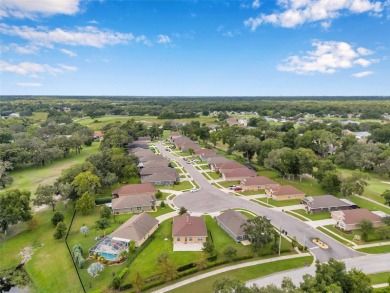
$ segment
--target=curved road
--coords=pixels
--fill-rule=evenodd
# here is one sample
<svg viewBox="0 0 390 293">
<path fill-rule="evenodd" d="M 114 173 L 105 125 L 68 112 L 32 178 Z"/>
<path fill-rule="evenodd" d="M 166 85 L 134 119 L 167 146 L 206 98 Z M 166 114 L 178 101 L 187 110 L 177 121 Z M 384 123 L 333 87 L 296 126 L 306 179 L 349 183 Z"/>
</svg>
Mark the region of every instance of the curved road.
<svg viewBox="0 0 390 293">
<path fill-rule="evenodd" d="M 161 143 L 156 144 L 162 155 L 169 158 L 177 161 L 182 164 L 187 171 L 197 183 L 200 187 L 200 191 L 193 193 L 184 193 L 174 198 L 173 202 L 178 207 L 184 206 L 189 212 L 206 213 L 216 212 L 232 208 L 240 208 L 249 210 L 259 215 L 267 215 L 271 217 L 271 221 L 274 226 L 284 229 L 291 236 L 295 236 L 300 243 L 307 246 L 318 260 L 323 261 L 327 261 L 331 258 L 338 259 L 347 259 L 365 255 L 345 246 L 335 240 L 296 218 L 287 214 L 274 210 L 268 208 L 233 195 L 226 193 L 215 187 L 200 174 L 196 168 L 190 164 L 188 164 L 180 157 L 175 156 L 169 152 L 165 150 Z M 330 248 L 323 251 L 310 240 L 317 237 L 324 241 Z"/>
</svg>

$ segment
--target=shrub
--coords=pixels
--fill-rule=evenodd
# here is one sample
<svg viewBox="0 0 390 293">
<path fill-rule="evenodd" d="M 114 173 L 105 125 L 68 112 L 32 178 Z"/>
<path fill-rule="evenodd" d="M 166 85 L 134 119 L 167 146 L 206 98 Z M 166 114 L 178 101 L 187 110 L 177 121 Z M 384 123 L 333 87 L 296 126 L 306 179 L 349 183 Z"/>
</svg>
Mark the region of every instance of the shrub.
<svg viewBox="0 0 390 293">
<path fill-rule="evenodd" d="M 90 275 L 94 278 L 97 278 L 102 271 L 104 270 L 104 266 L 100 263 L 99 262 L 95 262 L 90 265 L 87 270 L 89 275 Z"/>
<path fill-rule="evenodd" d="M 58 222 L 56 228 L 55 233 L 53 235 L 54 238 L 59 240 L 63 238 L 66 234 L 67 230 L 67 228 L 64 222 L 60 221 L 62 222 Z"/>
<path fill-rule="evenodd" d="M 96 198 L 95 200 L 95 204 L 98 205 L 107 203 L 111 203 L 112 202 L 112 198 L 110 197 L 106 197 L 102 198 Z"/>
<path fill-rule="evenodd" d="M 158 199 L 162 197 L 163 195 L 163 193 L 159 190 L 158 190 L 155 195 L 156 198 Z"/>
<path fill-rule="evenodd" d="M 58 226 L 56 225 L 60 222 L 63 222 L 65 217 L 64 217 L 63 213 L 62 213 L 58 211 L 56 212 L 55 212 L 51 220 L 51 221 L 54 226 Z"/>
<path fill-rule="evenodd" d="M 111 215 L 112 215 L 112 211 L 111 210 L 108 206 L 104 205 L 103 205 L 100 210 L 100 217 L 103 218 L 110 219 Z"/>
<path fill-rule="evenodd" d="M 31 220 L 27 222 L 28 228 L 28 229 L 32 231 L 34 230 L 39 226 L 40 222 L 40 217 L 36 215 L 34 215 Z"/>
<path fill-rule="evenodd" d="M 165 208 L 166 206 L 165 202 L 163 200 L 160 204 L 161 209 L 162 208 Z"/>
<path fill-rule="evenodd" d="M 81 269 L 83 269 L 85 264 L 85 262 L 84 258 L 80 258 L 78 261 L 78 267 Z"/>
</svg>

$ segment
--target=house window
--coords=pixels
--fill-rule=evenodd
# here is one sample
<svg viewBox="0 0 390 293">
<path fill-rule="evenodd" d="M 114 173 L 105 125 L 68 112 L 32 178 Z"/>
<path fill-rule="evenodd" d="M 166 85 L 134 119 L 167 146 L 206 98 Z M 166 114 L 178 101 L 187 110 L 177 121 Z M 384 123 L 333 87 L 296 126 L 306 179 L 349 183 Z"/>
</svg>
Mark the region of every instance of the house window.
<svg viewBox="0 0 390 293">
<path fill-rule="evenodd" d="M 190 238 L 187 240 L 192 241 L 192 237 L 188 237 Z"/>
<path fill-rule="evenodd" d="M 177 237 L 177 241 L 180 241 L 180 237 Z"/>
<path fill-rule="evenodd" d="M 203 239 L 200 235 L 198 238 L 198 241 L 202 241 Z"/>
</svg>

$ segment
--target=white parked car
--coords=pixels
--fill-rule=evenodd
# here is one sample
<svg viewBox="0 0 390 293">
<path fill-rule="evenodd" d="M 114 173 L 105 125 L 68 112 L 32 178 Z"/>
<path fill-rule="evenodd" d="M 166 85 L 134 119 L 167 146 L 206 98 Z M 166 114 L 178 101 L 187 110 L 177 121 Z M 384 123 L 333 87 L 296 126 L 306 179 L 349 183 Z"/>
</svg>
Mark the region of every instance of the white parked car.
<svg viewBox="0 0 390 293">
<path fill-rule="evenodd" d="M 190 192 L 197 192 L 199 190 L 197 188 L 194 188 L 190 189 Z"/>
</svg>

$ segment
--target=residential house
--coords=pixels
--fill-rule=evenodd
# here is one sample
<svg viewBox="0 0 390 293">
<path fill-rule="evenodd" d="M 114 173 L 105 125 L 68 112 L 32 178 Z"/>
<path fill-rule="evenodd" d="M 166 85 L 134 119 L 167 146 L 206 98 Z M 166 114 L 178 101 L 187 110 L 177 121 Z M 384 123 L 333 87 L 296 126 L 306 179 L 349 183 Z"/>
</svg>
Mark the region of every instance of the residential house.
<svg viewBox="0 0 390 293">
<path fill-rule="evenodd" d="M 372 212 L 367 209 L 351 209 L 353 210 L 348 210 L 336 211 L 332 212 L 331 215 L 332 219 L 336 220 L 336 226 L 342 230 L 346 231 L 350 231 L 360 229 L 359 225 L 362 220 L 367 220 L 372 222 L 374 227 L 378 227 L 384 225 L 382 221 L 382 217 Z"/>
<path fill-rule="evenodd" d="M 112 203 L 111 203 L 114 214 L 137 212 L 150 211 L 154 209 L 156 201 L 155 195 L 145 194 L 133 194 L 131 195 L 121 196 L 112 199 Z"/>
<path fill-rule="evenodd" d="M 305 197 L 305 193 L 292 186 L 288 185 L 283 185 L 285 186 L 275 186 L 267 187 L 265 190 L 267 196 L 270 197 L 275 200 L 283 200 L 298 199 L 302 199 Z"/>
<path fill-rule="evenodd" d="M 175 174 L 176 172 L 175 168 L 156 166 L 151 166 L 149 167 L 145 167 L 140 170 L 140 172 L 141 178 L 145 176 L 151 175 L 153 174 L 162 173 Z"/>
<path fill-rule="evenodd" d="M 202 148 L 200 149 L 195 150 L 195 154 L 199 156 L 202 161 L 206 161 L 209 158 L 217 155 L 218 154 L 214 151 L 215 150 Z"/>
<path fill-rule="evenodd" d="M 328 212 L 341 210 L 345 210 L 353 208 L 349 203 L 341 200 L 332 195 L 321 195 L 323 196 L 306 197 L 302 199 L 302 204 L 304 204 L 306 211 L 309 213 Z"/>
<path fill-rule="evenodd" d="M 206 242 L 207 236 L 207 231 L 205 222 L 203 218 L 201 217 L 190 216 L 187 212 L 181 216 L 175 217 L 173 221 L 172 235 L 174 244 L 179 243 L 183 244 L 192 243 L 202 243 Z"/>
<path fill-rule="evenodd" d="M 95 140 L 102 141 L 104 137 L 104 133 L 101 131 L 94 131 L 93 135 L 93 139 Z"/>
<path fill-rule="evenodd" d="M 141 182 L 144 183 L 150 183 L 154 185 L 172 185 L 179 181 L 179 175 L 176 173 L 156 173 L 150 175 L 144 176 L 141 178 Z"/>
<path fill-rule="evenodd" d="M 148 155 L 141 157 L 139 157 L 139 161 L 142 163 L 144 163 L 152 161 L 166 161 L 166 158 L 162 157 L 164 156 L 159 155 L 151 154 L 153 155 Z"/>
<path fill-rule="evenodd" d="M 141 213 L 143 214 L 135 215 L 132 217 L 119 227 L 112 233 L 110 235 L 113 240 L 123 241 L 128 243 L 134 240 L 136 248 L 140 247 L 153 233 L 158 228 L 159 224 L 158 220 L 151 216 L 147 213 Z"/>
<path fill-rule="evenodd" d="M 218 156 L 211 157 L 207 159 L 207 163 L 210 167 L 215 163 L 225 162 L 229 162 L 233 161 L 221 155 L 216 155 Z"/>
<path fill-rule="evenodd" d="M 233 117 L 234 118 L 230 118 L 226 119 L 227 124 L 230 126 L 234 125 L 238 125 L 239 124 L 238 119 Z"/>
<path fill-rule="evenodd" d="M 246 178 L 253 177 L 254 177 L 258 174 L 256 172 L 245 167 L 241 168 L 233 169 L 220 169 L 219 171 L 222 176 L 222 179 L 226 181 L 240 181 Z"/>
<path fill-rule="evenodd" d="M 174 140 L 180 137 L 182 137 L 182 136 L 181 134 L 177 132 L 174 132 L 170 134 L 169 139 L 171 142 L 174 142 Z"/>
<path fill-rule="evenodd" d="M 279 186 L 279 184 L 265 176 L 254 176 L 256 177 L 246 178 L 242 179 L 240 185 L 243 189 L 244 190 L 258 191 L 259 190 L 265 189 L 268 187 Z"/>
<path fill-rule="evenodd" d="M 123 186 L 117 189 L 112 191 L 113 198 L 114 197 L 119 197 L 133 195 L 155 195 L 157 191 L 157 190 L 152 184 L 148 183 L 144 184 L 131 184 Z"/>
<path fill-rule="evenodd" d="M 246 239 L 246 237 L 243 226 L 249 220 L 246 216 L 239 212 L 231 209 L 229 209 L 224 212 L 215 218 L 218 225 L 230 235 L 235 241 L 239 242 L 245 239 Z"/>
<path fill-rule="evenodd" d="M 191 141 L 190 142 L 186 142 L 182 144 L 181 145 L 181 151 L 184 152 L 189 152 L 190 149 L 193 149 L 195 151 L 201 149 L 200 145 Z"/>
<path fill-rule="evenodd" d="M 371 133 L 366 131 L 362 131 L 364 132 L 353 132 L 352 135 L 354 135 L 357 140 L 360 140 L 368 138 L 370 135 L 371 137 Z"/>
<path fill-rule="evenodd" d="M 213 163 L 210 168 L 214 171 L 218 171 L 221 169 L 236 169 L 247 168 L 242 164 L 239 163 L 235 161 L 230 160 L 232 161 L 222 162 Z"/>
</svg>

